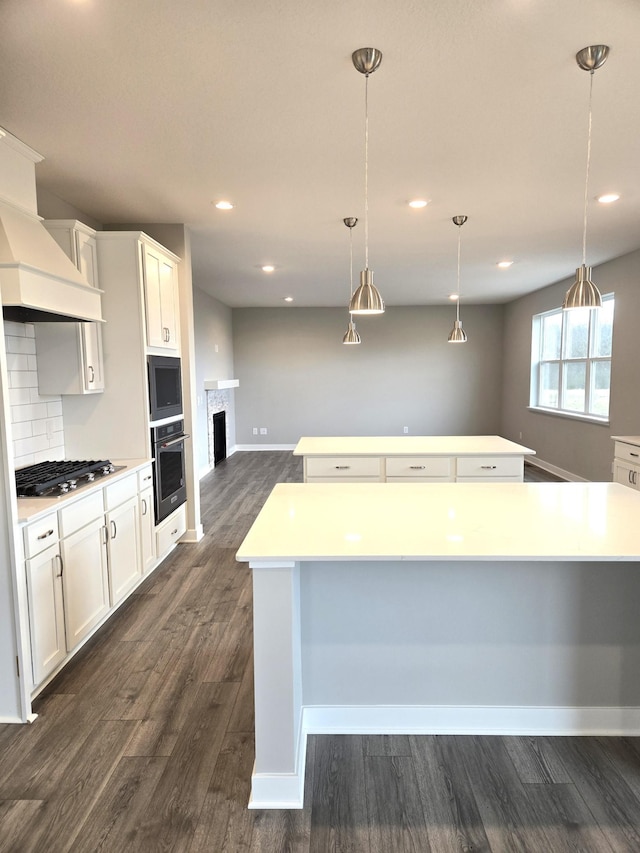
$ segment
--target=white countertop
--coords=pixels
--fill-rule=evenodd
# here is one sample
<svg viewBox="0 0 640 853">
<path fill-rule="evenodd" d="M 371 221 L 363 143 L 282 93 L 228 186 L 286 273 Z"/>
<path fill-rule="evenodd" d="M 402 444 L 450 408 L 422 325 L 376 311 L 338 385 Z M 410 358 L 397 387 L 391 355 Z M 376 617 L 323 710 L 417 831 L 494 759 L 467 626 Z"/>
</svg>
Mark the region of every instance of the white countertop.
<svg viewBox="0 0 640 853">
<path fill-rule="evenodd" d="M 640 436 L 611 436 L 612 440 L 618 441 L 636 446 L 640 446 Z"/>
<path fill-rule="evenodd" d="M 62 506 L 89 495 L 94 491 L 103 487 L 142 468 L 151 463 L 152 459 L 129 459 L 119 460 L 111 460 L 113 465 L 122 469 L 106 476 L 97 478 L 94 482 L 78 489 L 56 497 L 28 498 L 18 498 L 17 502 L 18 508 L 18 523 L 23 524 L 32 521 L 51 512 L 59 510 Z"/>
<path fill-rule="evenodd" d="M 450 456 L 499 455 L 525 455 L 535 454 L 534 450 L 495 435 L 461 436 L 406 436 L 357 436 L 335 437 L 302 437 L 292 454 L 302 456 L 356 456 L 361 455 L 372 456 L 439 455 Z"/>
<path fill-rule="evenodd" d="M 640 493 L 616 483 L 388 483 L 290 484 L 276 485 L 236 555 L 238 561 L 353 560 L 640 560 Z"/>
</svg>

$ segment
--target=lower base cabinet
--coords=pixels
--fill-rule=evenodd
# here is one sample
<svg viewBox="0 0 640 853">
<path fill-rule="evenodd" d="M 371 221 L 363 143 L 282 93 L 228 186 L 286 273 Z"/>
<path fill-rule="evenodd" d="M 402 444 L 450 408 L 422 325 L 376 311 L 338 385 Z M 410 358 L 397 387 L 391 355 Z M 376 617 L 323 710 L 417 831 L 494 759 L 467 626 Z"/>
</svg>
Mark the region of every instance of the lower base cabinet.
<svg viewBox="0 0 640 853">
<path fill-rule="evenodd" d="M 65 627 L 62 578 L 62 562 L 58 542 L 36 556 L 26 560 L 26 572 L 32 659 L 33 680 L 36 685 L 44 680 L 66 657 L 67 651 L 65 636 Z"/>
<path fill-rule="evenodd" d="M 108 531 L 107 544 L 111 602 L 112 607 L 118 604 L 137 583 L 140 579 L 141 575 L 139 536 L 138 498 L 136 494 L 116 509 L 107 513 L 106 522 Z"/>
<path fill-rule="evenodd" d="M 153 568 L 156 562 L 155 553 L 155 532 L 153 494 L 153 488 L 147 488 L 140 493 L 139 498 L 140 540 L 141 570 L 144 575 Z"/>
<path fill-rule="evenodd" d="M 64 609 L 67 650 L 72 652 L 95 626 L 99 624 L 110 610 L 110 603 L 104 519 L 100 517 L 74 533 L 61 540 L 61 552 L 63 564 Z"/>
</svg>

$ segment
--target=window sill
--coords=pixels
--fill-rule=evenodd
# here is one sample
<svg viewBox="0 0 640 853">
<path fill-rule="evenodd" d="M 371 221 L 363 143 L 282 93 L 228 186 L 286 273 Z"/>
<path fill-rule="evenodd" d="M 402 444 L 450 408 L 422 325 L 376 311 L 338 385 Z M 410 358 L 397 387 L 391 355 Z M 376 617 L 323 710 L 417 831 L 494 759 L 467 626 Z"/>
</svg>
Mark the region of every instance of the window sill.
<svg viewBox="0 0 640 853">
<path fill-rule="evenodd" d="M 530 412 L 564 418 L 608 427 L 610 424 L 609 418 L 598 418 L 594 416 L 577 413 L 571 413 L 563 411 L 532 406 L 528 406 L 527 408 Z"/>
</svg>

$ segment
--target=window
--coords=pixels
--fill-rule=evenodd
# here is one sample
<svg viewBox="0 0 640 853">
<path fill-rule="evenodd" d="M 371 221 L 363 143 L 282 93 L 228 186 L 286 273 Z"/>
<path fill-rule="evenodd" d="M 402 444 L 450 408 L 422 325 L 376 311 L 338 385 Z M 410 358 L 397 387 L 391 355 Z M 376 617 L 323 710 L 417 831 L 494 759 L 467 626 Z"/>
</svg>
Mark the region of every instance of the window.
<svg viewBox="0 0 640 853">
<path fill-rule="evenodd" d="M 559 309 L 534 316 L 532 335 L 532 363 L 530 405 L 536 408 L 557 411 L 564 414 L 608 420 L 609 408 L 614 302 L 613 293 L 603 297 L 602 307 L 598 310 L 576 309 L 565 311 Z"/>
</svg>

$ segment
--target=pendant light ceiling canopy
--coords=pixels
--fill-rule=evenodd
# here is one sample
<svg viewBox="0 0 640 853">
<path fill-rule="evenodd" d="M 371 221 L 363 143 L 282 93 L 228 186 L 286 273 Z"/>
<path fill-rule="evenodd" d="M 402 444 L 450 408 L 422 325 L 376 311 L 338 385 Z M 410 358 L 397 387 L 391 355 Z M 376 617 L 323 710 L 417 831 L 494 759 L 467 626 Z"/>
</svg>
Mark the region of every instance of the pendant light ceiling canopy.
<svg viewBox="0 0 640 853">
<path fill-rule="evenodd" d="M 383 299 L 373 282 L 373 271 L 369 269 L 368 248 L 368 139 L 369 135 L 368 124 L 368 76 L 378 69 L 382 60 L 382 52 L 375 48 L 366 47 L 355 50 L 352 55 L 352 62 L 357 71 L 365 76 L 365 194 L 364 217 L 365 241 L 365 267 L 360 274 L 360 285 L 351 298 L 348 310 L 353 314 L 379 314 L 384 312 L 385 308 Z"/>
<path fill-rule="evenodd" d="M 353 297 L 353 229 L 358 221 L 356 217 L 348 217 L 343 219 L 345 226 L 349 228 L 350 242 L 350 296 Z M 352 314 L 350 314 L 348 328 L 343 338 L 343 344 L 350 345 L 361 344 L 361 337 L 356 329 Z"/>
<path fill-rule="evenodd" d="M 591 279 L 592 268 L 586 265 L 586 250 L 589 177 L 591 152 L 592 110 L 592 93 L 594 72 L 606 62 L 609 52 L 609 47 L 605 45 L 594 45 L 583 48 L 576 55 L 576 61 L 580 69 L 588 71 L 590 76 L 587 153 L 583 215 L 583 244 L 582 265 L 576 269 L 576 279 L 567 292 L 562 305 L 563 309 L 586 308 L 597 308 L 602 306 L 602 298 L 600 292 Z"/>
<path fill-rule="evenodd" d="M 462 322 L 460 319 L 460 268 L 461 246 L 461 228 L 468 219 L 466 215 L 453 216 L 452 221 L 458 228 L 457 270 L 457 289 L 456 312 L 456 317 L 453 328 L 450 333 L 448 339 L 448 343 L 463 343 L 467 341 L 467 336 L 462 327 Z"/>
</svg>

